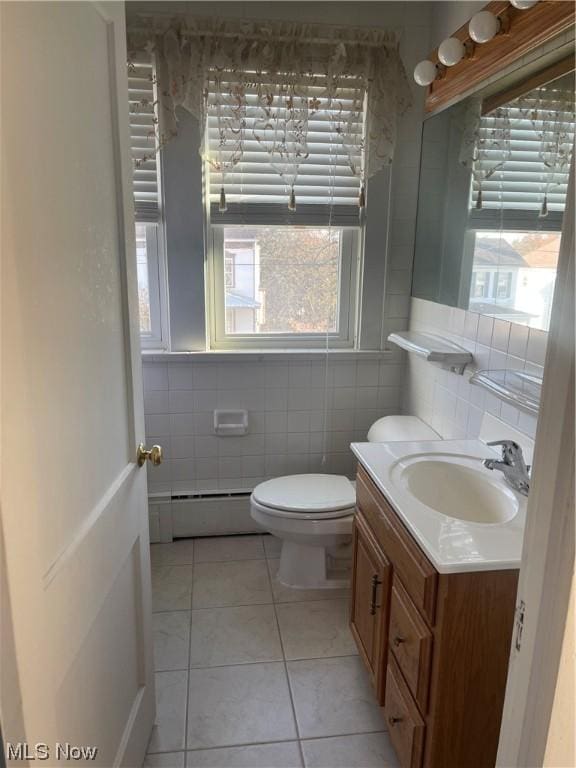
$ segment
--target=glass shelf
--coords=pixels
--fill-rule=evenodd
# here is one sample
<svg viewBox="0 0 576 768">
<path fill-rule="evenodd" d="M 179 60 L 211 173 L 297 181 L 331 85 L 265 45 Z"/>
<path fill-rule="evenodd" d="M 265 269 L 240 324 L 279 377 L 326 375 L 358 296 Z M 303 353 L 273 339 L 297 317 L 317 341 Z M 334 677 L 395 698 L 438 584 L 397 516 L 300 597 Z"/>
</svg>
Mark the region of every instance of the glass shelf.
<svg viewBox="0 0 576 768">
<path fill-rule="evenodd" d="M 540 405 L 542 378 L 524 371 L 516 370 L 479 370 L 471 376 L 469 383 L 482 387 L 503 401 L 531 414 L 538 414 Z"/>
</svg>

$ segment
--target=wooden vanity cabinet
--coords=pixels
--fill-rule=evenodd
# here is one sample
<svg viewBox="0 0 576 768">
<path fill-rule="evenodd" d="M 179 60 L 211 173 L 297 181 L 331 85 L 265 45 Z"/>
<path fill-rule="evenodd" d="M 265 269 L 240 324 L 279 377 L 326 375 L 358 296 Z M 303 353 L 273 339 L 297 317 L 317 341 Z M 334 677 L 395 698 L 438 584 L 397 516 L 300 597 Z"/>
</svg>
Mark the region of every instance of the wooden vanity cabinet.
<svg viewBox="0 0 576 768">
<path fill-rule="evenodd" d="M 488 768 L 495 765 L 510 650 L 518 576 L 518 570 L 510 570 L 444 574 L 437 572 L 365 470 L 360 465 L 357 480 L 357 511 L 354 524 L 354 550 L 351 629 L 367 669 L 393 745 L 402 768 Z"/>
</svg>

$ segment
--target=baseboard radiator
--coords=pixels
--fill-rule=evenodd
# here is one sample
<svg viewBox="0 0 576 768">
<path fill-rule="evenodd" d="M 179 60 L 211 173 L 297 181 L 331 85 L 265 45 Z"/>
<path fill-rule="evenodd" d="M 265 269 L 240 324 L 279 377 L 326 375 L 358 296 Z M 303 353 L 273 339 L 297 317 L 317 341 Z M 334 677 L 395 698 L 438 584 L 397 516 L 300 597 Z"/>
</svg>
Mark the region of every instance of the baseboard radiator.
<svg viewBox="0 0 576 768">
<path fill-rule="evenodd" d="M 188 494 L 177 494 L 161 496 L 154 496 L 149 499 L 150 542 L 168 542 L 178 538 L 263 532 L 250 516 L 250 491 L 231 491 L 229 492 L 200 492 Z"/>
</svg>

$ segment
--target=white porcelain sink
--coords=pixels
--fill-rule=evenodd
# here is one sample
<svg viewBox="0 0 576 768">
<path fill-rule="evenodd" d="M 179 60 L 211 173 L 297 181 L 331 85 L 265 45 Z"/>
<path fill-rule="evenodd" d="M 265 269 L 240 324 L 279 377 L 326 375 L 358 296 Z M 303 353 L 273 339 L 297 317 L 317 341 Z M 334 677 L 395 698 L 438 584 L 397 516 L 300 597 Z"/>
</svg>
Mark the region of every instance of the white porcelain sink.
<svg viewBox="0 0 576 768">
<path fill-rule="evenodd" d="M 508 489 L 500 478 L 482 467 L 480 459 L 458 455 L 442 454 L 428 455 L 419 454 L 405 457 L 397 466 L 398 478 L 408 492 L 424 505 L 448 517 L 480 524 L 500 524 L 508 522 L 515 516 L 519 509 L 518 499 L 512 490 Z"/>
<path fill-rule="evenodd" d="M 485 458 L 498 458 L 498 453 L 479 440 L 393 441 L 385 443 L 354 443 L 351 448 L 376 486 L 383 494 L 424 553 L 440 573 L 450 573 L 520 568 L 526 514 L 527 498 L 513 491 L 505 482 L 501 472 L 488 470 L 482 463 Z M 497 434 L 507 435 L 497 424 L 498 430 L 491 439 L 496 439 Z"/>
</svg>

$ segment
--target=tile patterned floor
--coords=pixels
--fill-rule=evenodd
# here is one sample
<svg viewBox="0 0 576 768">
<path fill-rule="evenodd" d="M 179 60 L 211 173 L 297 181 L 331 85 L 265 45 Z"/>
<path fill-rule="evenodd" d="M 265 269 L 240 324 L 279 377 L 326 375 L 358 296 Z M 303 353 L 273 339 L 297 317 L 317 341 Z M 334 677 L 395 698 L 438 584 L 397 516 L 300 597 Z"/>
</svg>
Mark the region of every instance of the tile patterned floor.
<svg viewBox="0 0 576 768">
<path fill-rule="evenodd" d="M 276 579 L 280 545 L 272 536 L 249 535 L 182 540 L 169 544 L 152 544 L 153 622 L 157 701 L 157 717 L 144 766 L 148 768 L 396 768 L 397 764 L 382 718 L 348 628 L 348 595 L 346 590 L 294 590 L 280 585 Z"/>
</svg>

